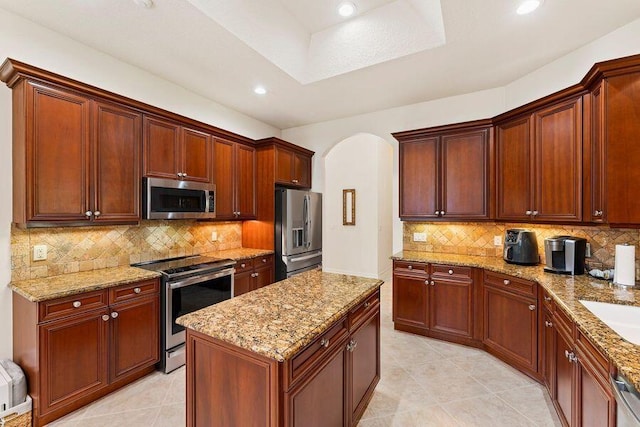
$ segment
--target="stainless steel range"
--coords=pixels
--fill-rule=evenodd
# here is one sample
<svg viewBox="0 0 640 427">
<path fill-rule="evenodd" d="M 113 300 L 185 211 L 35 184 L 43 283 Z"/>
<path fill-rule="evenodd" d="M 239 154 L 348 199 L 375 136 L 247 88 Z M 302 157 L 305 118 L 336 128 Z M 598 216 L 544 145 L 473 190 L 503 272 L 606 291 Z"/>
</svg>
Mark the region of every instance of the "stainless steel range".
<svg viewBox="0 0 640 427">
<path fill-rule="evenodd" d="M 234 277 L 236 261 L 229 259 L 221 259 L 202 256 L 190 256 L 133 264 L 133 266 L 162 273 L 161 310 L 161 368 L 166 374 L 185 364 L 185 333 L 184 328 L 174 322 L 178 317 L 234 297 Z"/>
</svg>

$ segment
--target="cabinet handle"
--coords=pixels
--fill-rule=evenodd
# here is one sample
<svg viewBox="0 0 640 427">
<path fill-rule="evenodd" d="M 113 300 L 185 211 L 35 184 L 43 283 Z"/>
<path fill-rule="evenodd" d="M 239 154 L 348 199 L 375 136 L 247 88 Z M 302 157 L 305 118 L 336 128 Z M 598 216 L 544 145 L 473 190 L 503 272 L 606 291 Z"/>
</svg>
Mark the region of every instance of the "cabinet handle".
<svg viewBox="0 0 640 427">
<path fill-rule="evenodd" d="M 545 321 L 545 326 L 548 327 L 552 327 L 553 325 L 553 323 L 549 321 Z"/>
<path fill-rule="evenodd" d="M 292 183 L 297 184 L 299 181 L 297 179 L 293 179 L 292 182 Z"/>
<path fill-rule="evenodd" d="M 370 302 L 366 302 L 365 301 L 364 306 L 365 309 L 369 307 L 371 304 Z"/>
<path fill-rule="evenodd" d="M 349 343 L 347 345 L 347 349 L 349 352 L 353 352 L 357 346 L 357 341 L 356 341 L 353 339 L 351 339 Z"/>
<path fill-rule="evenodd" d="M 571 352 L 570 355 L 570 361 L 577 364 L 578 362 L 578 357 L 574 354 L 576 353 Z"/>
<path fill-rule="evenodd" d="M 93 215 L 93 212 L 89 210 L 88 209 L 85 213 L 85 215 L 88 219 L 89 218 Z"/>
<path fill-rule="evenodd" d="M 320 344 L 321 347 L 328 348 L 329 344 L 330 344 L 330 340 L 325 338 L 322 338 Z"/>
<path fill-rule="evenodd" d="M 108 316 L 110 315 L 105 315 L 107 314 L 103 315 L 102 316 L 102 320 L 104 321 L 108 321 L 110 317 Z"/>
<path fill-rule="evenodd" d="M 407 268 L 410 270 L 414 269 L 413 268 L 412 264 L 411 266 L 410 264 Z"/>
<path fill-rule="evenodd" d="M 536 309 L 536 305 L 532 304 L 528 306 L 528 307 L 530 311 L 534 311 Z"/>
<path fill-rule="evenodd" d="M 504 279 L 503 282 L 504 285 L 508 285 L 510 284 L 510 280 L 508 279 Z"/>
<path fill-rule="evenodd" d="M 95 211 L 94 214 L 95 217 L 99 217 L 101 214 L 101 212 L 99 211 Z"/>
<path fill-rule="evenodd" d="M 537 216 L 539 212 L 536 210 L 535 209 L 532 213 L 533 216 Z"/>
<path fill-rule="evenodd" d="M 449 269 L 448 272 L 449 275 L 451 275 L 455 272 L 451 269 Z"/>
<path fill-rule="evenodd" d="M 135 294 L 140 294 L 141 292 L 141 288 L 137 287 L 133 289 L 133 290 Z"/>
<path fill-rule="evenodd" d="M 81 301 L 74 301 L 72 304 L 74 308 L 78 308 L 82 305 Z"/>
<path fill-rule="evenodd" d="M 115 319 L 116 318 L 117 318 L 119 314 L 117 313 L 119 312 L 112 312 L 111 315 L 111 317 Z"/>
<path fill-rule="evenodd" d="M 528 210 L 524 213 L 527 215 L 532 215 L 532 211 L 530 210 Z"/>
<path fill-rule="evenodd" d="M 544 300 L 548 302 L 549 302 L 553 299 L 552 298 L 548 296 L 544 296 Z"/>
</svg>

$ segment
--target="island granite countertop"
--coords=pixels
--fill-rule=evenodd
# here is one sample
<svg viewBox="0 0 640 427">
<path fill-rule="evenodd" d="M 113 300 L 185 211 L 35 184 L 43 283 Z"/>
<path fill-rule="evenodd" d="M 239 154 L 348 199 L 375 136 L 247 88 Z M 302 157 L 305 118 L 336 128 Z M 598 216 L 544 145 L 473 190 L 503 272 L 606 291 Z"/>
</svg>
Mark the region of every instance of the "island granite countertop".
<svg viewBox="0 0 640 427">
<path fill-rule="evenodd" d="M 625 340 L 582 305 L 578 300 L 587 300 L 636 306 L 640 306 L 640 289 L 626 288 L 615 285 L 610 282 L 593 278 L 587 275 L 573 276 L 545 273 L 542 265 L 534 266 L 525 266 L 509 264 L 499 258 L 413 251 L 404 251 L 391 256 L 395 260 L 467 266 L 480 268 L 537 282 L 571 318 L 582 332 L 608 357 L 621 373 L 631 381 L 636 388 L 640 391 L 640 346 Z"/>
<path fill-rule="evenodd" d="M 32 302 L 40 302 L 96 290 L 100 290 L 116 286 L 161 277 L 160 273 L 149 271 L 134 267 L 122 266 L 60 275 L 12 282 L 9 285 L 10 289 Z"/>
<path fill-rule="evenodd" d="M 281 362 L 289 359 L 331 325 L 382 285 L 381 280 L 323 272 L 319 270 L 312 270 L 178 318 L 176 323 L 201 333 Z"/>
</svg>

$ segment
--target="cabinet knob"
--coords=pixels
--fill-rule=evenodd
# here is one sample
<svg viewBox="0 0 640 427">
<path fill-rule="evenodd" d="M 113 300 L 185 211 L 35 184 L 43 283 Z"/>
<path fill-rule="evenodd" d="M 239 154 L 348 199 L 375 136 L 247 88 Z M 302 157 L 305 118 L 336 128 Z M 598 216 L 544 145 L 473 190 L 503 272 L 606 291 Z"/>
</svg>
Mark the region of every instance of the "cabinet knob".
<svg viewBox="0 0 640 427">
<path fill-rule="evenodd" d="M 510 280 L 508 279 L 504 279 L 503 282 L 504 285 L 508 285 L 510 284 Z"/>
<path fill-rule="evenodd" d="M 536 305 L 532 304 L 528 306 L 529 310 L 534 311 L 536 309 Z"/>
<path fill-rule="evenodd" d="M 448 272 L 449 275 L 451 275 L 455 272 L 451 269 L 449 269 Z"/>
<path fill-rule="evenodd" d="M 74 301 L 72 304 L 74 308 L 78 308 L 82 305 L 81 301 Z"/>
<path fill-rule="evenodd" d="M 594 216 L 601 216 L 603 215 L 603 211 L 599 210 L 595 210 L 594 212 Z"/>
<path fill-rule="evenodd" d="M 102 316 L 102 320 L 104 321 L 108 321 L 110 317 L 108 316 L 110 315 L 105 315 L 107 314 L 103 315 Z"/>
<path fill-rule="evenodd" d="M 544 296 L 544 300 L 548 302 L 549 302 L 553 299 L 552 298 L 548 296 Z"/>
<path fill-rule="evenodd" d="M 141 292 L 141 288 L 137 287 L 133 289 L 133 290 L 135 294 L 140 294 Z"/>
<path fill-rule="evenodd" d="M 428 279 L 427 280 L 426 279 L 424 283 L 427 285 L 431 284 L 430 283 Z"/>
<path fill-rule="evenodd" d="M 356 341 L 353 339 L 351 339 L 349 343 L 347 345 L 347 350 L 351 352 L 353 352 L 357 346 L 357 341 Z"/>
<path fill-rule="evenodd" d="M 565 356 L 568 360 L 569 358 L 569 351 L 567 350 L 565 350 Z"/>
<path fill-rule="evenodd" d="M 369 307 L 371 303 L 369 302 L 365 302 L 364 307 L 365 309 Z"/>
<path fill-rule="evenodd" d="M 533 216 L 537 216 L 539 212 L 536 210 L 535 209 L 532 213 Z"/>
<path fill-rule="evenodd" d="M 99 217 L 101 214 L 101 212 L 99 211 L 95 211 L 94 214 L 95 217 Z"/>
<path fill-rule="evenodd" d="M 532 211 L 530 210 L 528 210 L 524 213 L 527 215 L 532 215 Z"/>
<path fill-rule="evenodd" d="M 183 172 L 182 176 L 185 177 L 189 176 L 188 175 L 188 174 Z"/>
<path fill-rule="evenodd" d="M 435 283 L 432 279 L 430 283 L 431 286 L 435 286 Z"/>
<path fill-rule="evenodd" d="M 85 213 L 85 215 L 88 219 L 89 218 L 93 215 L 93 212 L 89 210 L 88 209 Z"/>
<path fill-rule="evenodd" d="M 545 321 L 545 326 L 548 327 L 552 327 L 553 325 L 553 323 L 549 321 Z"/>
<path fill-rule="evenodd" d="M 263 263 L 266 263 L 267 261 L 266 257 L 265 259 L 264 257 L 262 260 Z"/>
<path fill-rule="evenodd" d="M 326 338 L 322 338 L 320 344 L 321 347 L 328 348 L 329 344 L 330 344 L 330 340 Z"/>
<path fill-rule="evenodd" d="M 111 315 L 111 317 L 115 319 L 116 318 L 117 318 L 119 314 L 117 313 L 119 312 L 112 312 Z"/>
<path fill-rule="evenodd" d="M 435 211 L 435 215 L 438 216 L 440 213 L 440 211 Z"/>
<path fill-rule="evenodd" d="M 440 215 L 443 216 L 445 215 L 445 211 L 440 211 Z"/>
<path fill-rule="evenodd" d="M 259 274 L 257 271 L 255 274 L 254 272 L 254 277 L 258 277 L 259 275 Z"/>
<path fill-rule="evenodd" d="M 244 263 L 240 264 L 241 269 L 242 268 L 245 268 L 247 266 L 245 265 L 247 264 Z"/>
<path fill-rule="evenodd" d="M 297 184 L 299 181 L 297 179 L 293 179 L 292 182 L 292 183 Z"/>
<path fill-rule="evenodd" d="M 410 270 L 414 269 L 413 268 L 412 264 L 411 266 L 410 264 L 407 268 Z"/>
</svg>

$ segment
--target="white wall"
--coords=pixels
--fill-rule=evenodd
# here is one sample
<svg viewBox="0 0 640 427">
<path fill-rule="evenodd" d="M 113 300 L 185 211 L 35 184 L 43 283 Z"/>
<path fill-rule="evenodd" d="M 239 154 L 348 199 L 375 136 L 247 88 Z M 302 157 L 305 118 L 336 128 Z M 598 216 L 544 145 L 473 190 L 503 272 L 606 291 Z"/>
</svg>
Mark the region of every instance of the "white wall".
<svg viewBox="0 0 640 427">
<path fill-rule="evenodd" d="M 392 161 L 393 153 L 391 145 L 382 138 L 369 134 L 358 134 L 343 140 L 333 147 L 325 157 L 324 162 L 326 170 L 323 198 L 323 271 L 344 273 L 376 278 L 384 277 L 390 270 L 389 258 L 392 253 L 391 196 Z M 343 204 L 342 189 L 356 189 L 356 226 L 343 226 Z"/>
<path fill-rule="evenodd" d="M 0 9 L 0 62 L 8 57 L 58 73 L 75 79 L 216 126 L 256 139 L 281 134 L 278 129 L 232 110 L 146 72 Z M 6 285 L 10 282 L 11 170 L 11 92 L 3 83 L 0 87 L 0 358 L 10 358 L 12 353 L 11 293 Z"/>
<path fill-rule="evenodd" d="M 336 120 L 282 130 L 283 139 L 302 145 L 316 152 L 313 174 L 314 189 L 322 192 L 323 174 L 325 169 L 322 158 L 317 154 L 325 154 L 333 145 L 351 135 L 362 133 L 370 133 L 381 137 L 392 143 L 394 148 L 393 195 L 393 252 L 402 250 L 402 224 L 398 217 L 398 145 L 390 133 L 491 117 L 579 82 L 594 64 L 603 60 L 640 53 L 640 19 L 616 30 L 503 87 L 355 116 Z"/>
</svg>

